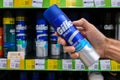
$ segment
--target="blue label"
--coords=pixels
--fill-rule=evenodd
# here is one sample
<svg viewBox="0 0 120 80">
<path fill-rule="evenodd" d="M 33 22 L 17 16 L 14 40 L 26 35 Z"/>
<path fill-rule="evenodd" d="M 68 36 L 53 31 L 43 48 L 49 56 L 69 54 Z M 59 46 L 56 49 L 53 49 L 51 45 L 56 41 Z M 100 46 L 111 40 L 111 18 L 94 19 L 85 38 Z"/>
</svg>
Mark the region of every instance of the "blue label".
<svg viewBox="0 0 120 80">
<path fill-rule="evenodd" d="M 48 41 L 48 26 L 44 24 L 38 24 L 40 25 L 36 25 L 36 40 Z"/>
<path fill-rule="evenodd" d="M 13 42 L 5 42 L 4 45 L 5 48 L 10 47 L 14 47 L 15 45 L 15 43 Z"/>
<path fill-rule="evenodd" d="M 76 51 L 80 51 L 86 44 L 87 46 L 87 43 L 85 39 L 82 35 L 76 28 L 68 18 L 65 17 L 67 16 L 62 15 L 60 16 L 56 19 L 55 20 L 53 23 L 53 25 L 56 25 L 54 27 L 57 32 L 65 39 L 69 46 L 70 45 L 71 45 L 75 47 L 76 49 Z"/>
<path fill-rule="evenodd" d="M 16 39 L 19 40 L 26 40 L 26 26 L 24 21 L 18 21 L 16 27 Z"/>
<path fill-rule="evenodd" d="M 27 44 L 27 42 L 25 41 L 23 41 L 22 48 L 26 48 Z"/>
<path fill-rule="evenodd" d="M 56 43 L 58 38 L 55 34 L 55 31 L 53 27 L 51 25 L 50 30 L 50 40 L 52 41 L 56 41 Z"/>
<path fill-rule="evenodd" d="M 58 42 L 56 45 L 56 48 L 60 48 L 60 44 Z"/>
<path fill-rule="evenodd" d="M 45 49 L 48 49 L 48 42 L 46 42 L 46 44 L 44 46 Z"/>
</svg>

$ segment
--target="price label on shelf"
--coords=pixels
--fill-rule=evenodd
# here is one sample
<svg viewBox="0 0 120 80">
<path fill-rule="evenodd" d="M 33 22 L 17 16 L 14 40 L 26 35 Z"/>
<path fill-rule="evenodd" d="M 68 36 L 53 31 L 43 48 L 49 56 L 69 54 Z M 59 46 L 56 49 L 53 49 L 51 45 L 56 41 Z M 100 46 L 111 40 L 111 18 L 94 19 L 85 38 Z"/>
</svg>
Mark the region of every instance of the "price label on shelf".
<svg viewBox="0 0 120 80">
<path fill-rule="evenodd" d="M 98 62 L 95 63 L 89 67 L 87 68 L 90 70 L 98 70 L 98 68 L 99 70 L 98 65 L 99 67 Z"/>
<path fill-rule="evenodd" d="M 111 67 L 110 60 L 100 60 L 100 64 L 101 70 L 111 70 Z"/>
<path fill-rule="evenodd" d="M 3 7 L 13 7 L 13 0 L 3 0 Z"/>
<path fill-rule="evenodd" d="M 111 69 L 114 70 L 120 70 L 120 63 L 117 62 L 113 60 L 111 60 Z"/>
<path fill-rule="evenodd" d="M 76 59 L 75 62 L 75 69 L 78 70 L 85 70 L 85 65 L 79 60 L 81 59 Z"/>
<path fill-rule="evenodd" d="M 13 69 L 20 69 L 20 59 L 16 58 L 12 58 L 14 59 L 11 59 L 10 64 L 10 68 Z"/>
<path fill-rule="evenodd" d="M 9 59 L 16 58 L 20 59 L 24 59 L 25 53 L 23 52 L 8 52 L 7 58 Z"/>
<path fill-rule="evenodd" d="M 41 9 L 43 2 L 43 0 L 33 0 L 32 3 L 32 7 L 40 7 Z"/>
<path fill-rule="evenodd" d="M 24 57 L 25 53 L 23 52 L 8 52 L 7 58 L 8 60 L 8 68 L 9 68 L 12 69 L 10 68 L 15 69 L 24 69 Z"/>
<path fill-rule="evenodd" d="M 72 68 L 72 59 L 63 59 L 62 62 L 62 69 L 65 70 L 71 70 Z"/>
<path fill-rule="evenodd" d="M 66 7 L 76 7 L 76 0 L 66 0 Z"/>
<path fill-rule="evenodd" d="M 45 68 L 45 59 L 35 59 L 35 69 L 39 69 L 42 70 L 40 69 L 44 70 Z"/>
<path fill-rule="evenodd" d="M 94 0 L 95 6 L 97 7 L 101 7 L 105 6 L 105 1 L 103 0 Z"/>
<path fill-rule="evenodd" d="M 48 59 L 48 65 L 47 63 L 48 68 L 46 69 L 51 70 L 57 70 L 58 68 L 58 60 L 54 59 Z"/>
<path fill-rule="evenodd" d="M 120 7 L 120 0 L 111 0 L 111 3 L 112 7 Z"/>
<path fill-rule="evenodd" d="M 50 5 L 57 4 L 59 7 L 60 3 L 60 0 L 50 0 Z"/>
<path fill-rule="evenodd" d="M 6 68 L 7 64 L 7 60 L 2 58 L 0 60 L 0 69 L 5 68 Z"/>
<path fill-rule="evenodd" d="M 26 59 L 26 70 L 34 70 L 35 68 L 35 60 L 33 59 Z"/>
<path fill-rule="evenodd" d="M 83 0 L 83 7 L 94 7 L 94 0 Z"/>
<path fill-rule="evenodd" d="M 32 0 L 14 0 L 14 7 L 32 7 Z"/>
</svg>

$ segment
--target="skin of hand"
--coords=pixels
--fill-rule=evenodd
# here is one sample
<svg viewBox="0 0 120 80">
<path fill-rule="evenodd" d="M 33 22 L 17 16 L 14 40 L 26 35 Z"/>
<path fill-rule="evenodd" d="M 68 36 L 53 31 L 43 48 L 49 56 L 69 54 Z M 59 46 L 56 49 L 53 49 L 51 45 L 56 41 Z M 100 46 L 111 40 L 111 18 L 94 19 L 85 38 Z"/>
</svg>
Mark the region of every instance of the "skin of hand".
<svg viewBox="0 0 120 80">
<path fill-rule="evenodd" d="M 105 51 L 107 42 L 107 37 L 102 34 L 97 28 L 86 20 L 87 19 L 81 18 L 80 20 L 74 21 L 73 22 L 73 23 L 84 37 L 91 43 L 93 47 L 100 56 L 101 58 L 105 58 L 105 53 L 106 49 Z M 63 49 L 67 52 L 69 52 L 71 57 L 74 58 L 78 58 L 80 55 L 80 53 L 75 52 L 75 48 L 72 46 L 67 46 L 66 42 L 63 38 L 62 39 L 56 31 L 56 35 L 58 36 L 58 42 L 63 45 Z"/>
</svg>

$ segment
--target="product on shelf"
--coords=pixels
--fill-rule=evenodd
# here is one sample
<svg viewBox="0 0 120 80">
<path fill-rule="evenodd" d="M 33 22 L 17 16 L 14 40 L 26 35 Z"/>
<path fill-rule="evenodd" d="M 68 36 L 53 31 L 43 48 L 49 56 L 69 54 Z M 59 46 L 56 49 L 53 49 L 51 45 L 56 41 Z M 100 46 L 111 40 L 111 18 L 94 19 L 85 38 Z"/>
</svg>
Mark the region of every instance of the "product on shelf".
<svg viewBox="0 0 120 80">
<path fill-rule="evenodd" d="M 27 75 L 28 77 L 27 72 L 20 72 L 20 80 L 28 80 L 27 77 Z"/>
<path fill-rule="evenodd" d="M 39 77 L 39 72 L 33 72 L 32 79 L 33 80 L 40 80 Z"/>
<path fill-rule="evenodd" d="M 90 72 L 88 73 L 88 77 L 89 79 L 87 80 L 104 80 L 104 78 L 101 72 Z"/>
<path fill-rule="evenodd" d="M 48 25 L 44 18 L 40 15 L 41 13 L 37 15 L 36 29 L 36 57 L 42 57 L 40 58 L 47 57 L 48 57 Z"/>
<path fill-rule="evenodd" d="M 51 45 L 50 43 L 51 47 L 50 46 L 51 50 L 50 48 L 51 52 L 51 57 L 54 58 L 59 58 L 60 56 L 60 51 L 61 47 L 59 43 L 57 41 L 58 37 L 55 35 L 55 31 L 53 27 L 51 25 L 50 30 L 50 41 Z"/>
<path fill-rule="evenodd" d="M 115 34 L 115 38 L 119 40 L 120 40 L 120 13 L 117 13 L 115 19 L 116 17 L 116 21 Z"/>
<path fill-rule="evenodd" d="M 58 33 L 60 35 L 65 39 L 68 44 L 69 45 L 73 45 L 75 47 L 76 51 L 76 52 L 80 52 L 80 58 L 86 66 L 89 66 L 93 64 L 97 61 L 98 61 L 99 57 L 100 57 L 97 53 L 93 48 L 89 42 L 88 42 L 86 38 L 83 37 L 83 36 L 76 28 L 72 23 L 70 19 L 62 12 L 64 11 L 60 11 L 62 10 L 56 6 L 58 5 L 53 5 L 45 11 L 43 15 L 44 15 L 44 16 L 48 21 L 54 28 Z"/>
<path fill-rule="evenodd" d="M 0 27 L 0 57 L 3 57 L 3 27 Z"/>
<path fill-rule="evenodd" d="M 55 73 L 53 72 L 48 72 L 48 76 L 47 80 L 55 80 Z"/>
<path fill-rule="evenodd" d="M 25 56 L 26 54 L 26 47 L 27 43 L 26 38 L 26 31 L 27 27 L 25 22 L 25 18 L 23 14 L 25 14 L 23 12 L 19 12 L 18 14 L 17 12 L 16 21 L 16 39 L 17 51 L 20 51 L 25 52 Z M 20 15 L 20 13 L 21 13 L 21 14 Z"/>
<path fill-rule="evenodd" d="M 107 37 L 114 38 L 115 38 L 115 28 L 113 24 L 114 24 L 114 21 L 112 13 L 106 13 L 105 17 L 104 26 L 104 33 Z M 115 17 L 114 16 L 114 18 L 115 18 Z"/>
<path fill-rule="evenodd" d="M 16 51 L 16 45 L 15 32 L 15 20 L 11 11 L 6 11 L 4 12 L 3 21 L 4 35 L 3 34 L 4 40 L 4 57 L 7 57 L 8 52 L 11 51 Z"/>
<path fill-rule="evenodd" d="M 103 72 L 104 78 L 104 80 L 120 80 L 120 73 L 118 72 L 113 72 L 115 71 L 111 72 Z"/>
</svg>

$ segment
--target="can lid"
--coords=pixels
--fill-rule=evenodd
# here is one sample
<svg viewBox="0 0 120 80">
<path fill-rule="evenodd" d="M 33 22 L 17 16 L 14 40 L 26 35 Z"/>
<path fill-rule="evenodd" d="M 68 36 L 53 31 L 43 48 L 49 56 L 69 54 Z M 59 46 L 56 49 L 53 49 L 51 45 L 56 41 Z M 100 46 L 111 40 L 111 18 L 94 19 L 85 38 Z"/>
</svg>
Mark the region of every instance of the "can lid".
<svg viewBox="0 0 120 80">
<path fill-rule="evenodd" d="M 16 19 L 16 21 L 25 21 L 25 17 L 23 16 L 17 16 Z"/>
<path fill-rule="evenodd" d="M 52 25 L 53 25 L 54 18 L 55 20 L 59 15 L 64 14 L 60 8 L 55 4 L 51 6 L 46 10 L 45 11 L 43 14 L 43 15 L 45 18 L 45 20 L 46 18 L 48 22 Z"/>
<path fill-rule="evenodd" d="M 43 18 L 38 18 L 36 23 L 39 24 L 37 25 L 43 24 L 47 25 L 47 23 L 45 19 Z"/>
</svg>

